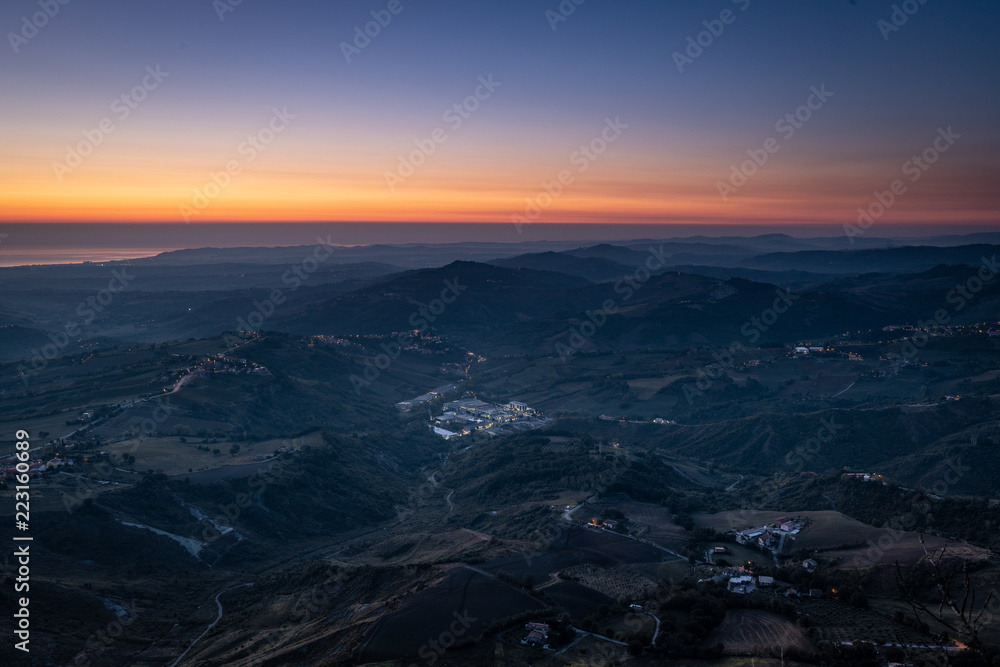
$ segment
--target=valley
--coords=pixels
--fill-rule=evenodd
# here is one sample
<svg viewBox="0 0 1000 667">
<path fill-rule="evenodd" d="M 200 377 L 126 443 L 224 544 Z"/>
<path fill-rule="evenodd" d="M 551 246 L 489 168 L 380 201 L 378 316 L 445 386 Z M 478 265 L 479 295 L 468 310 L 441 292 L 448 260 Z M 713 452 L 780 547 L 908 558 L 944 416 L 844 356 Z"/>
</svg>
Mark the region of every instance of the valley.
<svg viewBox="0 0 1000 667">
<path fill-rule="evenodd" d="M 925 662 L 937 655 L 986 650 L 1000 632 L 989 605 L 1000 579 L 996 447 L 1000 439 L 1000 322 L 975 317 L 1000 298 L 996 285 L 984 288 L 961 321 L 927 324 L 905 316 L 909 301 L 946 301 L 954 278 L 977 269 L 943 266 L 888 282 L 880 276 L 822 279 L 773 316 L 776 286 L 665 270 L 598 319 L 590 309 L 615 295 L 610 259 L 577 276 L 574 255 L 531 258 L 531 270 L 467 262 L 367 279 L 371 285 L 335 283 L 291 300 L 256 331 L 230 327 L 181 339 L 119 338 L 122 309 L 49 360 L 7 360 L 2 378 L 4 432 L 29 432 L 36 650 L 56 664 L 116 665 L 387 664 L 650 664 L 659 658 L 709 665 L 735 664 L 739 656 L 828 664 L 880 656 Z M 977 626 L 963 627 L 960 613 L 933 619 L 936 564 L 969 573 L 951 583 L 976 594 Z M 17 461 L 13 442 L 3 442 L 2 538 L 11 539 Z M 434 302 L 447 279 L 464 288 L 438 316 L 406 330 L 410 314 Z M 560 294 L 557 307 L 527 296 L 540 283 Z M 641 250 L 594 248 L 593 252 L 618 257 Z M 224 298 L 210 290 L 197 299 Z"/>
</svg>

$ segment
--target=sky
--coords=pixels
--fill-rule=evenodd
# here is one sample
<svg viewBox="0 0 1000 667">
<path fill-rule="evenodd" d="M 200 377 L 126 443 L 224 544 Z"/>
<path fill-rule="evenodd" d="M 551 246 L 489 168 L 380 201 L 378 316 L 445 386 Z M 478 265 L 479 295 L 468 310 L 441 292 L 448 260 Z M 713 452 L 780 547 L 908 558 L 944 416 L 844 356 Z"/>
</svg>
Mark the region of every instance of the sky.
<svg viewBox="0 0 1000 667">
<path fill-rule="evenodd" d="M 0 6 L 0 79 L 5 93 L 0 98 L 0 222 L 144 222 L 189 223 L 260 221 L 623 223 L 828 226 L 856 223 L 863 210 L 886 231 L 897 225 L 997 227 L 1000 213 L 996 159 L 1000 145 L 1000 55 L 995 43 L 1000 4 L 991 1 L 751 0 L 476 0 L 282 0 L 92 0 L 9 0 Z"/>
</svg>

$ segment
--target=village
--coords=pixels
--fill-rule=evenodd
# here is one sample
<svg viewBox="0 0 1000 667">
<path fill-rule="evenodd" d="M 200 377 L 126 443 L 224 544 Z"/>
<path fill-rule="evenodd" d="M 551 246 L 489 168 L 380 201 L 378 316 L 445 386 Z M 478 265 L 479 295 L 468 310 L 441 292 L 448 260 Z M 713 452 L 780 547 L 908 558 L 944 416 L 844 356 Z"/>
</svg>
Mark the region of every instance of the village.
<svg viewBox="0 0 1000 667">
<path fill-rule="evenodd" d="M 738 531 L 730 531 L 734 536 L 737 543 L 743 545 L 755 545 L 776 555 L 782 553 L 785 547 L 786 539 L 794 541 L 796 536 L 807 525 L 804 521 L 790 519 L 786 517 L 780 517 L 770 524 Z"/>
</svg>

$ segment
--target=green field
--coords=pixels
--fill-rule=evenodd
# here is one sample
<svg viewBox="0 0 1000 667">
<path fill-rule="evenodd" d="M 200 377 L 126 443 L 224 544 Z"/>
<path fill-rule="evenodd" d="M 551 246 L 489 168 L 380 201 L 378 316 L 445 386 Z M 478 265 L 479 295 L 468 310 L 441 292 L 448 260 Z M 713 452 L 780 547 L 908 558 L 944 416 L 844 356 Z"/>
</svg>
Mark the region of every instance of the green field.
<svg viewBox="0 0 1000 667">
<path fill-rule="evenodd" d="M 298 439 L 276 439 L 252 443 L 220 441 L 213 444 L 202 444 L 202 438 L 188 438 L 188 443 L 181 443 L 179 437 L 155 437 L 127 440 L 105 446 L 101 449 L 116 455 L 129 454 L 135 457 L 135 462 L 128 467 L 142 473 L 150 469 L 169 475 L 216 468 L 223 466 L 252 463 L 255 456 L 271 457 L 274 451 L 282 447 L 321 446 L 323 442 L 321 432 L 315 432 Z M 240 444 L 240 451 L 235 457 L 228 452 L 233 444 Z M 208 452 L 197 450 L 198 446 L 210 448 Z M 212 453 L 213 449 L 220 449 L 219 456 Z"/>
</svg>

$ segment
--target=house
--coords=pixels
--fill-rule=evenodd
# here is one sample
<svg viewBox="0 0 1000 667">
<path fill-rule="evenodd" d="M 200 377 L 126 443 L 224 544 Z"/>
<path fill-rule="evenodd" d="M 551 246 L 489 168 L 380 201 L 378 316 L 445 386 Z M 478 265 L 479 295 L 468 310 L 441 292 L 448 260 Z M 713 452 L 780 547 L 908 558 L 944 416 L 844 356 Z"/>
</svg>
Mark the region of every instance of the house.
<svg viewBox="0 0 1000 667">
<path fill-rule="evenodd" d="M 759 576 L 758 581 L 758 585 L 761 587 L 771 587 L 774 583 L 774 578 L 769 576 Z"/>
<path fill-rule="evenodd" d="M 529 632 L 527 636 L 522 640 L 521 644 L 545 645 L 548 639 L 548 635 L 550 631 L 550 627 L 548 624 L 536 622 L 529 622 L 524 626 Z"/>
<path fill-rule="evenodd" d="M 602 525 L 606 528 L 613 530 L 617 530 L 618 526 L 618 520 L 608 519 L 603 521 Z"/>
<path fill-rule="evenodd" d="M 636 611 L 640 611 L 644 608 L 641 604 L 637 604 L 633 603 L 634 604 L 630 604 L 630 609 Z"/>
<path fill-rule="evenodd" d="M 713 548 L 713 554 L 728 554 L 729 552 L 727 548 L 722 546 L 717 546 Z"/>
<path fill-rule="evenodd" d="M 802 566 L 810 573 L 814 571 L 818 566 L 818 562 L 813 559 L 807 559 L 802 562 Z"/>
<path fill-rule="evenodd" d="M 809 594 L 810 597 L 819 598 L 823 597 L 823 591 L 819 589 L 810 589 Z"/>
</svg>

